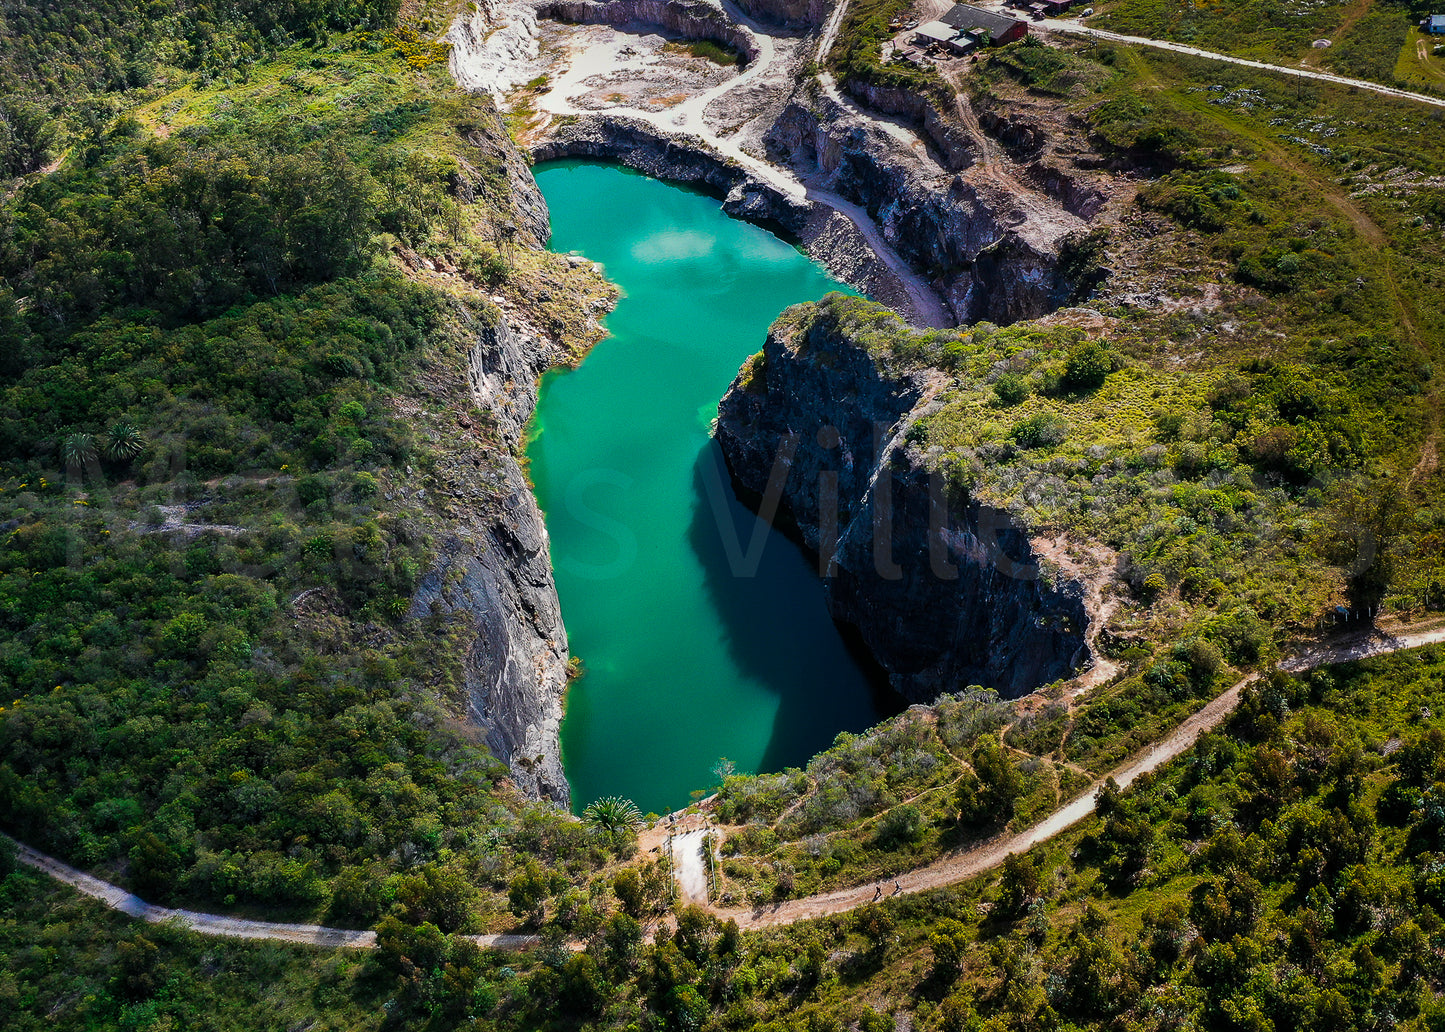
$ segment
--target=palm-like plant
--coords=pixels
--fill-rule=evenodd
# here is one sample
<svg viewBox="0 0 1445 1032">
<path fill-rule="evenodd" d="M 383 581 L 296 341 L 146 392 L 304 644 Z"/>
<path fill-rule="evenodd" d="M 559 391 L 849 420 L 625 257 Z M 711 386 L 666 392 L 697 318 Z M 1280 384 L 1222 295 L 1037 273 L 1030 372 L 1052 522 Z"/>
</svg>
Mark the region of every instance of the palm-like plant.
<svg viewBox="0 0 1445 1032">
<path fill-rule="evenodd" d="M 144 438 L 134 426 L 124 421 L 114 425 L 110 428 L 104 448 L 105 456 L 113 460 L 124 461 L 133 459 L 141 453 L 144 447 Z"/>
<path fill-rule="evenodd" d="M 619 797 L 603 797 L 594 801 L 584 810 L 583 820 L 597 832 L 609 838 L 613 838 L 625 832 L 637 830 L 643 824 L 643 818 L 636 804 L 630 800 Z"/>
<path fill-rule="evenodd" d="M 60 451 L 62 461 L 67 469 L 80 469 L 98 459 L 94 438 L 88 433 L 72 433 L 62 438 Z"/>
</svg>

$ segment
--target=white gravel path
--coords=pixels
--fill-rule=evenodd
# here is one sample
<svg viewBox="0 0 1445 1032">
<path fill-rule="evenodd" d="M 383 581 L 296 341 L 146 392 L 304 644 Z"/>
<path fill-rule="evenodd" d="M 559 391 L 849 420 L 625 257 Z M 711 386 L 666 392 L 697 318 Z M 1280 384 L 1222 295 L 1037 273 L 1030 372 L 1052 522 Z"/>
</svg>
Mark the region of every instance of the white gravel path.
<svg viewBox="0 0 1445 1032">
<path fill-rule="evenodd" d="M 704 854 L 706 829 L 699 829 L 674 836 L 672 840 L 672 854 L 674 875 L 682 895 L 691 902 L 705 905 L 708 900 L 708 879 Z"/>
</svg>

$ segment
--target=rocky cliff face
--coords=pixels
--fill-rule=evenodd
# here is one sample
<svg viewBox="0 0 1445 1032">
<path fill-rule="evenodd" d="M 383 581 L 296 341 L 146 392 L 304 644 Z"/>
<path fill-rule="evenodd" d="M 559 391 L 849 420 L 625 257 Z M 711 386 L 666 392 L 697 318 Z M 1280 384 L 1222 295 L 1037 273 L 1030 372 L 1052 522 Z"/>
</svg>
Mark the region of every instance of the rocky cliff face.
<svg viewBox="0 0 1445 1032">
<path fill-rule="evenodd" d="M 537 17 L 581 24 L 604 24 L 621 28 L 642 27 L 657 29 L 691 40 L 711 40 L 727 45 L 740 52 L 749 63 L 758 56 L 755 41 L 727 17 L 719 6 L 700 0 L 548 0 L 537 7 Z"/>
<path fill-rule="evenodd" d="M 1019 209 L 1017 197 L 990 188 L 986 182 L 945 173 L 892 143 L 880 129 L 857 118 L 826 97 L 798 95 L 768 132 L 767 144 L 773 157 L 866 209 L 878 223 L 886 240 L 914 267 L 928 271 L 959 324 L 980 320 L 1005 323 L 1041 316 L 1061 306 L 1077 287 L 1061 270 L 1059 256 L 1066 234 L 1084 229 L 1084 223 L 1065 210 L 1035 212 Z M 956 152 L 960 161 L 967 157 L 961 142 Z"/>
<path fill-rule="evenodd" d="M 449 520 L 434 566 L 424 574 L 411 604 L 411 616 L 460 618 L 470 641 L 463 672 L 469 718 L 482 730 L 489 749 L 511 768 L 513 780 L 525 794 L 568 805 L 569 791 L 562 766 L 558 739 L 569 649 L 551 568 L 546 529 L 528 483 L 514 456 L 536 401 L 535 382 L 540 373 L 562 357 L 542 335 L 520 332 L 499 315 L 474 323 L 474 343 L 468 357 L 469 398 L 457 400 L 494 414 L 506 447 L 502 454 L 490 454 L 484 467 L 469 455 L 453 455 L 443 475 L 468 516 Z"/>
<path fill-rule="evenodd" d="M 696 186 L 722 199 L 724 210 L 733 217 L 774 225 L 796 238 L 804 232 L 813 206 L 788 196 L 736 164 L 714 155 L 701 140 L 670 136 L 639 120 L 615 116 L 600 115 L 578 117 L 559 125 L 531 152 L 536 162 L 569 158 L 591 158 L 617 162 L 656 178 Z"/>
<path fill-rule="evenodd" d="M 825 0 L 738 0 L 738 6 L 750 16 L 759 20 L 788 28 L 803 29 L 821 26 L 826 19 L 829 7 Z"/>
<path fill-rule="evenodd" d="M 480 730 L 490 751 L 511 769 L 513 780 L 524 794 L 568 805 L 569 790 L 560 759 L 559 731 L 569 652 L 552 572 L 546 526 L 518 460 L 527 423 L 535 409 L 537 380 L 546 369 L 567 359 L 560 343 L 527 324 L 524 306 L 508 314 L 492 308 L 466 307 L 457 303 L 469 340 L 464 371 L 451 361 L 436 363 L 420 387 L 429 395 L 446 399 L 462 426 L 474 427 L 473 409 L 486 413 L 487 444 L 479 444 L 475 436 L 442 438 L 430 499 L 425 497 L 439 524 L 437 560 L 422 576 L 409 608 L 413 618 L 446 618 L 469 643 L 463 669 L 468 717 Z M 472 145 L 454 186 L 467 201 L 484 194 L 494 209 L 509 212 L 519 246 L 544 246 L 550 235 L 548 210 L 524 156 L 515 148 L 498 119 L 488 119 L 468 135 Z"/>
<path fill-rule="evenodd" d="M 934 149 L 941 165 L 951 171 L 964 170 L 977 162 L 976 146 L 962 126 L 940 110 L 932 100 L 918 93 L 900 88 L 850 81 L 845 84 L 849 94 L 872 110 L 907 119 L 921 129 Z"/>
<path fill-rule="evenodd" d="M 791 524 L 808 547 L 831 561 L 825 592 L 834 618 L 856 628 L 901 695 L 916 703 L 977 683 L 1014 696 L 1073 673 L 1088 657 L 1084 585 L 1043 576 L 1026 531 L 1004 512 L 950 492 L 907 441 L 907 426 L 931 388 L 927 374 L 893 371 L 841 325 L 834 305 L 795 309 L 770 332 L 761 361 L 748 364 L 722 401 L 717 436 L 742 495 L 764 510 L 777 497 L 785 525 Z"/>
<path fill-rule="evenodd" d="M 497 209 L 510 210 L 520 235 L 517 242 L 525 246 L 543 247 L 551 236 L 548 209 L 525 157 L 510 140 L 499 118 L 490 125 L 471 129 L 466 137 L 474 149 L 469 168 L 463 168 L 457 175 L 457 193 L 467 203 L 486 198 Z"/>
<path fill-rule="evenodd" d="M 728 215 L 774 228 L 797 240 L 839 280 L 900 311 L 909 311 L 908 292 L 847 217 L 823 205 L 785 194 L 773 184 L 748 172 L 743 166 L 719 156 L 695 138 L 666 134 L 640 120 L 602 114 L 577 117 L 554 125 L 545 139 L 531 149 L 536 162 L 578 157 L 614 161 L 660 179 L 692 185 L 720 198 Z"/>
</svg>

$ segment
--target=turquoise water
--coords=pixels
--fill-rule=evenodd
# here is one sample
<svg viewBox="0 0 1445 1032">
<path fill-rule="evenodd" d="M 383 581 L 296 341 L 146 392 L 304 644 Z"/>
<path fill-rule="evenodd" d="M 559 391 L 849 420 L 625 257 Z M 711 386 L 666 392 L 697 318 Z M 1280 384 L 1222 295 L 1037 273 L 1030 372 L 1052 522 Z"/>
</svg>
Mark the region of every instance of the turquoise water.
<svg viewBox="0 0 1445 1032">
<path fill-rule="evenodd" d="M 575 369 L 546 376 L 528 450 L 531 474 L 548 527 L 557 582 L 572 651 L 587 670 L 570 688 L 562 731 L 563 756 L 577 810 L 603 794 L 632 798 L 643 811 L 665 812 L 689 802 L 691 790 L 712 786 L 714 765 L 725 756 L 741 771 L 769 771 L 804 762 L 842 730 L 860 730 L 879 720 L 886 708 L 827 616 L 814 563 L 784 537 L 769 530 L 754 573 L 745 562 L 757 519 L 734 499 L 719 450 L 707 434 L 719 400 L 744 359 L 761 348 L 769 324 L 784 307 L 844 288 L 791 246 L 758 227 L 729 219 L 713 199 L 612 166 L 566 162 L 540 167 L 536 176 L 551 210 L 554 250 L 579 252 L 600 263 L 625 295 L 605 322 L 611 334 Z"/>
</svg>

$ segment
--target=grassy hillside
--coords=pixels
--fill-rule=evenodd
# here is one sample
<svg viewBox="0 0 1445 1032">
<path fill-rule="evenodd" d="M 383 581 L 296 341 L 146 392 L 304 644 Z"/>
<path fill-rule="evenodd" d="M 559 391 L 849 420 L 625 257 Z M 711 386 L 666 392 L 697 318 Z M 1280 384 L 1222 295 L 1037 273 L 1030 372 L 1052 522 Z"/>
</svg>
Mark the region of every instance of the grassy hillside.
<svg viewBox="0 0 1445 1032">
<path fill-rule="evenodd" d="M 1284 65 L 1304 64 L 1330 72 L 1418 92 L 1445 93 L 1445 83 L 1429 59 L 1422 61 L 1416 53 L 1417 41 L 1430 39 L 1417 28 L 1420 21 L 1434 11 L 1428 3 L 1375 0 L 1310 4 L 1277 4 L 1252 0 L 1232 0 L 1211 4 L 1180 3 L 1175 0 L 1113 0 L 1097 5 L 1098 14 L 1088 21 L 1091 25 L 1124 34 L 1178 41 L 1204 49 Z M 1322 39 L 1331 41 L 1329 48 L 1315 49 L 1312 44 Z"/>
</svg>

